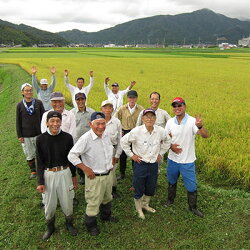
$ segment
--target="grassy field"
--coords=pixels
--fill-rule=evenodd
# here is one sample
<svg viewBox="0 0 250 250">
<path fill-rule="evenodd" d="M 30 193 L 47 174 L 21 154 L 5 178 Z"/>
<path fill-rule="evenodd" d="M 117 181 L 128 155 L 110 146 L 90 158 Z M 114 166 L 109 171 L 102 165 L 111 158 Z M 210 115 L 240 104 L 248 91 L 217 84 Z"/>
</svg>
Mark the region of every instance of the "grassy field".
<svg viewBox="0 0 250 250">
<path fill-rule="evenodd" d="M 77 77 L 84 76 L 88 85 L 89 81 L 88 71 L 94 70 L 95 78 L 95 84 L 89 96 L 88 105 L 98 110 L 102 100 L 106 99 L 103 87 L 104 78 L 108 76 L 114 81 L 119 82 L 122 89 L 128 86 L 131 80 L 137 80 L 135 88 L 139 94 L 138 103 L 147 108 L 149 92 L 158 91 L 162 95 L 161 108 L 165 109 L 172 115 L 170 104 L 171 99 L 177 96 L 181 96 L 186 100 L 188 113 L 192 115 L 201 114 L 205 124 L 211 135 L 208 140 L 197 139 L 198 170 L 205 179 L 214 185 L 221 185 L 238 187 L 250 190 L 249 151 L 249 126 L 250 114 L 248 106 L 250 87 L 249 81 L 250 77 L 250 49 L 239 49 L 222 51 L 217 49 L 136 49 L 75 48 L 19 48 L 17 49 L 2 49 L 0 56 L 0 63 L 13 63 L 19 65 L 29 73 L 32 66 L 36 64 L 38 71 L 37 75 L 39 79 L 44 78 L 50 79 L 49 67 L 53 65 L 57 68 L 57 83 L 56 90 L 61 90 L 70 104 L 71 100 L 69 91 L 65 87 L 63 79 L 63 70 L 66 68 L 70 70 L 69 80 L 74 85 Z M 21 80 L 16 83 L 20 86 L 22 82 Z M 31 77 L 26 80 L 31 83 Z"/>
<path fill-rule="evenodd" d="M 64 226 L 63 213 L 58 209 L 56 222 L 57 230 L 48 242 L 43 242 L 40 238 L 44 232 L 45 226 L 43 210 L 40 209 L 40 196 L 36 191 L 36 182 L 28 180 L 29 171 L 15 133 L 15 107 L 17 102 L 21 100 L 19 88 L 21 83 L 29 81 L 31 76 L 17 66 L 8 65 L 0 68 L 0 126 L 1 134 L 0 139 L 1 147 L 0 154 L 1 158 L 0 165 L 0 213 L 0 249 L 127 249 L 249 249 L 250 243 L 250 232 L 249 228 L 250 214 L 250 194 L 244 190 L 216 188 L 207 184 L 206 180 L 199 176 L 199 207 L 205 214 L 205 218 L 199 218 L 186 211 L 186 194 L 185 189 L 181 181 L 179 182 L 177 196 L 175 205 L 168 209 L 162 206 L 166 198 L 166 188 L 165 169 L 162 169 L 159 179 L 156 196 L 152 199 L 152 206 L 158 210 L 156 214 L 146 214 L 146 220 L 142 221 L 136 217 L 133 201 L 133 195 L 129 190 L 131 182 L 131 168 L 126 179 L 118 184 L 121 197 L 113 201 L 113 213 L 120 221 L 116 224 L 98 222 L 101 229 L 101 235 L 95 238 L 88 235 L 82 224 L 82 218 L 85 208 L 83 187 L 79 187 L 76 195 L 80 201 L 79 206 L 74 209 L 75 223 L 79 230 L 78 237 L 70 237 Z M 202 147 L 210 148 L 211 141 Z M 206 121 L 207 126 L 212 122 Z M 199 148 L 199 155 L 202 149 Z"/>
</svg>

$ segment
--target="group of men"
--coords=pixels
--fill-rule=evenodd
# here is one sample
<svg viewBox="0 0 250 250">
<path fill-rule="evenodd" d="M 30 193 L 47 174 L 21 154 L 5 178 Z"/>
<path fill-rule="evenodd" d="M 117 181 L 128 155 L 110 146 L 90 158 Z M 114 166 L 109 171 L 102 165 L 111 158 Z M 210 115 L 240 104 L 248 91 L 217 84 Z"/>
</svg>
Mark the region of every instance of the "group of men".
<svg viewBox="0 0 250 250">
<path fill-rule="evenodd" d="M 198 216 L 204 216 L 197 208 L 197 189 L 195 169 L 195 135 L 199 134 L 204 138 L 208 138 L 208 131 L 204 128 L 201 116 L 191 117 L 186 112 L 186 102 L 180 97 L 174 98 L 171 104 L 175 117 L 171 117 L 166 111 L 159 108 L 160 100 L 160 95 L 157 91 L 150 94 L 150 107 L 145 109 L 137 103 L 138 93 L 132 89 L 137 82 L 133 81 L 126 90 L 119 90 L 119 84 L 115 82 L 111 86 L 110 90 L 108 86 L 109 78 L 105 78 L 104 88 L 108 98 L 101 103 L 100 111 L 95 111 L 87 106 L 87 97 L 94 83 L 94 73 L 90 70 L 90 84 L 84 87 L 84 78 L 77 78 L 77 87 L 70 84 L 68 79 L 69 71 L 64 70 L 65 84 L 72 96 L 73 109 L 69 111 L 65 109 L 65 98 L 61 92 L 53 92 L 56 84 L 55 67 L 51 67 L 52 83 L 49 88 L 47 79 L 41 79 L 39 87 L 36 77 L 36 68 L 32 66 L 32 84 L 26 83 L 21 86 L 23 100 L 17 104 L 16 117 L 17 136 L 22 145 L 25 156 L 31 171 L 30 179 L 37 177 L 38 181 L 37 190 L 43 194 L 43 200 L 47 225 L 47 230 L 43 236 L 44 240 L 48 240 L 55 230 L 55 215 L 58 199 L 65 216 L 65 224 L 70 234 L 76 236 L 78 232 L 73 223 L 73 203 L 75 195 L 74 191 L 77 187 L 76 168 L 80 178 L 79 184 L 85 184 L 85 199 L 87 204 L 84 216 L 84 223 L 89 234 L 95 236 L 100 233 L 97 223 L 97 216 L 100 212 L 100 220 L 114 222 L 119 221 L 111 214 L 111 200 L 117 196 L 117 181 L 125 178 L 127 155 L 132 159 L 134 200 L 139 219 L 145 219 L 144 210 L 155 214 L 155 209 L 149 206 L 150 199 L 155 193 L 159 168 L 163 162 L 164 154 L 169 150 L 168 159 L 167 178 L 169 183 L 167 200 L 164 206 L 169 206 L 173 204 L 176 194 L 178 176 L 182 174 L 184 184 L 188 192 L 188 200 L 189 210 Z M 120 176 L 116 178 L 115 172 L 118 162 L 120 162 Z M 128 103 L 123 106 L 123 97 L 127 94 Z M 33 87 L 36 91 L 38 99 L 33 98 Z"/>
</svg>

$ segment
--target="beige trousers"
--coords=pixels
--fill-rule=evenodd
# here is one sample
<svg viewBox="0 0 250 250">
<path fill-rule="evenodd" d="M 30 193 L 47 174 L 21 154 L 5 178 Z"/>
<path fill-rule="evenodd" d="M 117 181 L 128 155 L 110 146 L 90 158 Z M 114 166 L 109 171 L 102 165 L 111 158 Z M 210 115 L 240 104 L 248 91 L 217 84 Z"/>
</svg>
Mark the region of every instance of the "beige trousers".
<svg viewBox="0 0 250 250">
<path fill-rule="evenodd" d="M 24 143 L 22 143 L 22 148 L 24 153 L 26 157 L 26 160 L 31 160 L 35 158 L 36 156 L 36 137 L 31 137 L 27 138 L 24 138 Z"/>
</svg>

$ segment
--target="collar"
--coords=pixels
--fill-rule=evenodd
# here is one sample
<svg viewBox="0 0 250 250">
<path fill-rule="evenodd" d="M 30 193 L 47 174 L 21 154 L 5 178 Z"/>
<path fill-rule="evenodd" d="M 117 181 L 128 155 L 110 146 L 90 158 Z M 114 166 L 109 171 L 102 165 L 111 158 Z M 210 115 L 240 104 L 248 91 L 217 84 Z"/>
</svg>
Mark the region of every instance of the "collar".
<svg viewBox="0 0 250 250">
<path fill-rule="evenodd" d="M 56 135 L 52 135 L 52 134 L 47 126 L 47 130 L 48 134 L 52 136 L 56 136 Z M 57 134 L 57 135 L 61 132 L 61 128 L 60 128 L 58 133 Z"/>
<path fill-rule="evenodd" d="M 146 127 L 144 123 L 142 126 L 143 127 L 143 131 L 146 135 L 147 132 L 148 134 L 149 132 Z M 153 128 L 152 133 L 155 133 L 155 125 L 153 125 Z"/>
<path fill-rule="evenodd" d="M 78 112 L 85 113 L 83 112 L 88 112 L 86 105 L 84 111 L 80 111 L 77 106 L 76 109 L 77 114 Z"/>
<path fill-rule="evenodd" d="M 101 138 L 96 135 L 92 129 L 90 129 L 90 133 L 93 140 L 95 140 L 99 138 L 99 139 L 103 139 L 106 135 L 104 130 L 104 132 Z"/>
<path fill-rule="evenodd" d="M 189 117 L 189 116 L 186 112 L 185 115 L 180 124 L 180 125 L 184 125 L 187 121 Z M 179 125 L 177 119 L 175 115 L 174 120 L 175 124 Z"/>
</svg>

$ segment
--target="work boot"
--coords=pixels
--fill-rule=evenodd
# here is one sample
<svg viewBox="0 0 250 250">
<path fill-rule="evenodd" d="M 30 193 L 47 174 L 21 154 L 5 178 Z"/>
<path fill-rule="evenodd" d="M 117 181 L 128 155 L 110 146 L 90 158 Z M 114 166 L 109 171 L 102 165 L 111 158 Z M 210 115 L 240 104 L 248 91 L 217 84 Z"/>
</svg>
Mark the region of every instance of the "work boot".
<svg viewBox="0 0 250 250">
<path fill-rule="evenodd" d="M 138 217 L 144 220 L 145 218 L 145 216 L 142 210 L 142 198 L 138 199 L 134 199 L 136 210 L 138 213 Z"/>
<path fill-rule="evenodd" d="M 112 218 L 111 206 L 112 208 L 111 203 L 110 201 L 109 203 L 105 204 L 101 204 L 100 207 L 100 219 L 103 221 L 107 221 L 117 223 L 118 221 L 118 219 L 113 217 Z"/>
<path fill-rule="evenodd" d="M 120 176 L 117 177 L 117 180 L 121 180 L 125 178 L 125 173 L 120 173 Z"/>
<path fill-rule="evenodd" d="M 78 199 L 74 197 L 73 200 L 73 206 L 78 206 L 79 204 L 79 200 Z"/>
<path fill-rule="evenodd" d="M 77 171 L 80 177 L 79 183 L 80 185 L 84 185 L 85 183 L 85 175 L 83 171 L 79 168 L 77 168 Z"/>
<path fill-rule="evenodd" d="M 193 192 L 189 192 L 187 193 L 188 195 L 188 200 L 189 210 L 194 214 L 197 216 L 202 217 L 204 217 L 204 214 L 197 209 L 197 191 Z"/>
<path fill-rule="evenodd" d="M 168 191 L 168 198 L 165 204 L 163 205 L 166 207 L 167 207 L 173 204 L 174 202 L 175 196 L 176 198 L 177 183 L 173 184 L 170 184 L 169 182 Z"/>
<path fill-rule="evenodd" d="M 78 234 L 78 230 L 74 227 L 73 222 L 73 216 L 66 216 L 65 219 L 65 224 L 67 229 L 70 233 L 72 236 L 76 236 Z"/>
<path fill-rule="evenodd" d="M 115 186 L 113 186 L 112 189 L 112 195 L 114 199 L 119 197 L 119 195 L 117 191 L 117 187 Z"/>
<path fill-rule="evenodd" d="M 89 234 L 92 236 L 96 236 L 100 234 L 100 232 L 97 226 L 96 216 L 89 216 L 85 214 L 85 225 Z"/>
<path fill-rule="evenodd" d="M 143 209 L 149 212 L 154 213 L 157 211 L 153 208 L 148 206 L 150 205 L 149 204 L 151 197 L 152 196 L 149 196 L 143 195 L 142 200 L 142 209 Z"/>
<path fill-rule="evenodd" d="M 27 162 L 31 172 L 31 174 L 29 178 L 29 179 L 33 179 L 36 178 L 37 174 L 36 172 L 36 168 L 35 159 L 31 159 L 33 160 L 27 160 Z"/>
<path fill-rule="evenodd" d="M 53 217 L 49 220 L 47 222 L 47 230 L 44 234 L 42 238 L 44 240 L 48 240 L 55 231 L 55 216 Z"/>
</svg>

